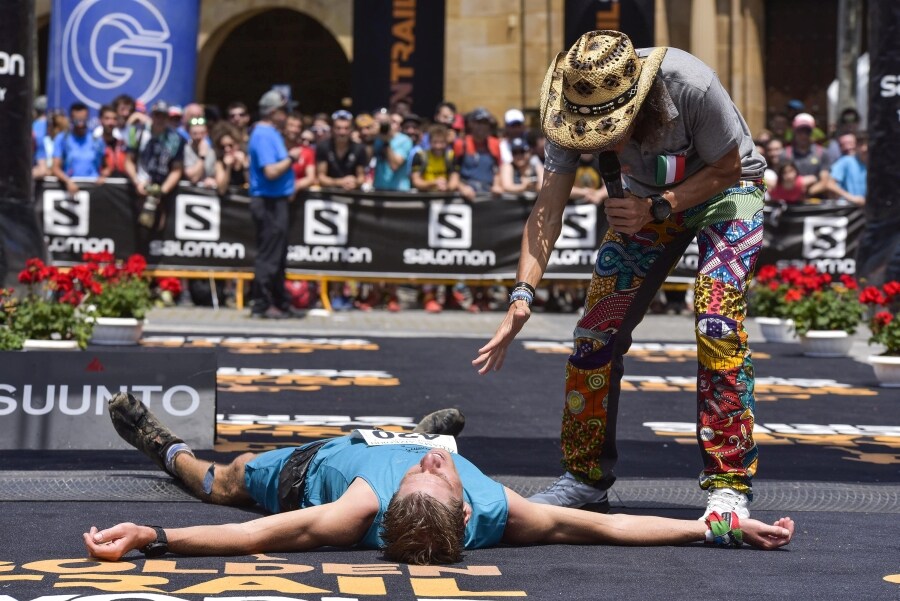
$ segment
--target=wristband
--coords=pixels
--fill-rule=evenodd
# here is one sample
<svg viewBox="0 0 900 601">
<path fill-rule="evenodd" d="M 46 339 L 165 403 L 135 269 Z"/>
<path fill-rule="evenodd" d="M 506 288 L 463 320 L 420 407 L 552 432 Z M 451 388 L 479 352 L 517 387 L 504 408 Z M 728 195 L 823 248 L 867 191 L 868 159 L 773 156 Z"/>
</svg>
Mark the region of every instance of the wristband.
<svg viewBox="0 0 900 601">
<path fill-rule="evenodd" d="M 168 542 L 163 528 L 156 526 L 147 526 L 154 529 L 156 533 L 156 539 L 138 550 L 148 558 L 153 558 L 161 556 L 168 552 Z"/>
<path fill-rule="evenodd" d="M 535 288 L 526 282 L 522 281 L 514 283 L 513 290 L 517 289 L 522 288 L 526 289 L 533 297 L 536 293 Z"/>
<path fill-rule="evenodd" d="M 523 288 L 516 288 L 509 296 L 509 305 L 511 305 L 515 302 L 519 300 L 524 300 L 529 307 L 532 305 L 534 297 L 527 289 Z"/>
<path fill-rule="evenodd" d="M 724 547 L 740 547 L 743 543 L 743 535 L 737 514 L 733 512 L 727 512 L 721 515 L 717 512 L 713 512 L 705 519 L 708 529 L 705 536 L 706 544 L 714 544 Z"/>
</svg>

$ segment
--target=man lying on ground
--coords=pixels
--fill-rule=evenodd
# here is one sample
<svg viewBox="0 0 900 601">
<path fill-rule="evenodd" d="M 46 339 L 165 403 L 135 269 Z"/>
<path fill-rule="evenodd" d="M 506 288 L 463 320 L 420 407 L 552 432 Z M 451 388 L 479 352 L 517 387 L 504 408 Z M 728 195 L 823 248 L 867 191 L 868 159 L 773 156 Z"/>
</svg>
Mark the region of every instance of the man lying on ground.
<svg viewBox="0 0 900 601">
<path fill-rule="evenodd" d="M 189 447 L 162 425 L 143 404 L 130 394 L 119 393 L 108 402 L 114 426 L 122 437 L 179 480 L 198 498 L 209 503 L 237 506 L 260 505 L 273 514 L 239 524 L 168 528 L 122 523 L 101 531 L 94 527 L 82 536 L 92 557 L 116 561 L 134 549 L 154 558 L 168 552 L 184 555 L 238 555 L 309 550 L 324 546 L 382 548 L 388 560 L 417 564 L 460 562 L 464 549 L 482 548 L 502 543 L 514 545 L 553 544 L 674 545 L 704 541 L 725 546 L 739 546 L 743 541 L 761 549 L 774 549 L 790 543 L 795 523 L 787 516 L 770 525 L 751 519 L 738 520 L 736 514 L 711 514 L 706 521 L 617 514 L 609 515 L 568 508 L 532 503 L 488 477 L 464 457 L 432 446 L 434 434 L 459 434 L 465 419 L 454 408 L 429 414 L 413 431 L 422 434 L 414 444 L 371 446 L 361 437 L 343 436 L 302 446 L 239 456 L 229 465 L 217 465 L 195 458 Z"/>
</svg>

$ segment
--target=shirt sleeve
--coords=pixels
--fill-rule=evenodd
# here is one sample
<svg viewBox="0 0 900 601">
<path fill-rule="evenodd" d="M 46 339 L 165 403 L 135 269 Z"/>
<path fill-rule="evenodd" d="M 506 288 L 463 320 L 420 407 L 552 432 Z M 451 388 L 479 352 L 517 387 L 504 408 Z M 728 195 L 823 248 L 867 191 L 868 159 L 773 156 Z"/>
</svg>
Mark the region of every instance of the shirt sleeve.
<svg viewBox="0 0 900 601">
<path fill-rule="evenodd" d="M 693 137 L 693 142 L 698 155 L 702 161 L 708 165 L 715 163 L 733 148 L 739 145 L 743 134 L 734 104 L 717 77 L 713 76 L 709 86 L 705 93 L 697 91 L 689 106 L 695 107 L 691 115 L 689 135 Z"/>
<path fill-rule="evenodd" d="M 100 138 L 96 138 L 95 145 L 95 162 L 97 169 L 98 173 L 103 167 L 106 154 L 106 146 L 105 142 L 102 137 L 98 137 Z"/>
<path fill-rule="evenodd" d="M 259 161 L 262 166 L 270 165 L 279 162 L 288 156 L 285 146 L 278 133 L 273 129 L 266 137 L 260 140 L 259 151 Z"/>
<path fill-rule="evenodd" d="M 575 173 L 578 165 L 581 153 L 577 150 L 564 148 L 556 144 L 549 140 L 545 141 L 545 156 L 544 167 L 546 171 L 558 173 L 562 174 Z"/>
<path fill-rule="evenodd" d="M 508 164 L 512 163 L 512 155 L 510 145 L 508 140 L 504 138 L 500 142 L 500 150 L 501 164 Z"/>
<path fill-rule="evenodd" d="M 413 155 L 411 166 L 411 171 L 423 174 L 426 166 L 425 161 L 425 151 L 419 151 Z"/>
<path fill-rule="evenodd" d="M 186 144 L 183 138 L 179 134 L 179 145 L 173 157 L 171 163 L 180 163 L 183 165 L 184 161 L 184 157 Z"/>
<path fill-rule="evenodd" d="M 845 188 L 843 179 L 846 177 L 846 168 L 847 162 L 842 159 L 835 162 L 830 168 L 830 175 L 840 186 Z"/>
<path fill-rule="evenodd" d="M 54 137 L 53 152 L 53 159 L 62 158 L 64 154 L 65 132 L 61 132 Z"/>
<path fill-rule="evenodd" d="M 412 139 L 407 136 L 394 136 L 390 144 L 391 150 L 399 156 L 405 159 L 408 157 L 413 145 Z"/>
</svg>

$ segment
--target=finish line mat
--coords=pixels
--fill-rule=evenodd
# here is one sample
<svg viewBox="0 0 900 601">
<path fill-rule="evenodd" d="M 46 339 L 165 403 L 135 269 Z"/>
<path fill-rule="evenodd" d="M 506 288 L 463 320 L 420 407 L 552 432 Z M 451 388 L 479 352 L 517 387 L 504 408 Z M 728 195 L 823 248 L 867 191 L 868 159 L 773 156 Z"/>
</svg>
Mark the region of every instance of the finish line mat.
<svg viewBox="0 0 900 601">
<path fill-rule="evenodd" d="M 893 524 L 900 476 L 900 392 L 876 388 L 870 366 L 847 359 L 807 359 L 795 345 L 756 344 L 753 351 L 757 382 L 756 437 L 760 447 L 759 488 L 774 498 L 753 511 L 756 518 L 771 520 L 780 516 L 774 509 L 794 507 L 798 536 L 784 551 L 767 553 L 744 549 L 732 552 L 697 545 L 673 548 L 566 547 L 500 548 L 467 553 L 462 564 L 448 568 L 417 568 L 386 563 L 378 552 L 322 549 L 311 553 L 233 558 L 165 558 L 150 561 L 135 553 L 118 565 L 87 561 L 79 534 L 90 526 L 129 521 L 169 526 L 244 521 L 257 513 L 172 499 L 153 500 L 125 491 L 127 501 L 54 501 L 0 501 L 0 601 L 23 601 L 52 596 L 54 601 L 257 599 L 431 599 L 665 599 L 738 594 L 743 598 L 835 598 L 897 599 L 900 595 L 900 571 Z M 146 352 L 177 352 L 178 348 L 216 347 L 218 355 L 218 434 L 215 451 L 200 454 L 224 462 L 239 453 L 296 444 L 366 426 L 408 431 L 428 411 L 454 405 L 467 415 L 467 426 L 458 440 L 460 451 L 484 470 L 521 491 L 559 476 L 559 428 L 567 341 L 519 341 L 515 343 L 501 372 L 479 377 L 469 364 L 481 342 L 472 339 L 160 337 L 144 340 Z M 688 518 L 699 516 L 690 483 L 701 469 L 694 433 L 696 351 L 691 344 L 636 344 L 627 358 L 618 428 L 620 493 L 612 488 L 614 508 Z M 0 483 L 7 488 L 9 472 L 71 472 L 89 476 L 131 471 L 157 481 L 152 464 L 137 452 L 20 452 L 0 451 Z M 727 581 L 711 576 L 709 567 L 731 561 Z M 797 491 L 811 499 L 808 505 L 792 505 L 785 500 Z M 644 489 L 644 504 L 633 502 Z"/>
</svg>

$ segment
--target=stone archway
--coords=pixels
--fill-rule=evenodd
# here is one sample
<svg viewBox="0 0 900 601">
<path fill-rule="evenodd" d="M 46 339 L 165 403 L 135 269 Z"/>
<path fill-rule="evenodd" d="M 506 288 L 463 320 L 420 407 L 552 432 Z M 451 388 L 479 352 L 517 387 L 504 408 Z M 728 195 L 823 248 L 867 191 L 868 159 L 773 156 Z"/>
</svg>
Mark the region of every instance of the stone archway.
<svg viewBox="0 0 900 601">
<path fill-rule="evenodd" d="M 262 93 L 275 83 L 288 83 L 292 85 L 294 96 L 301 102 L 300 111 L 332 110 L 339 105 L 341 98 L 350 94 L 350 62 L 352 58 L 352 0 L 242 0 L 226 3 L 203 0 L 201 11 L 201 28 L 198 38 L 198 52 L 196 97 L 199 101 L 218 104 L 223 108 L 230 100 L 240 100 L 253 107 Z M 242 62 L 251 74 L 243 82 L 221 83 L 222 78 L 233 74 Z M 273 60 L 266 61 L 264 57 L 274 55 Z M 234 90 L 240 94 L 230 94 L 229 89 Z"/>
</svg>

